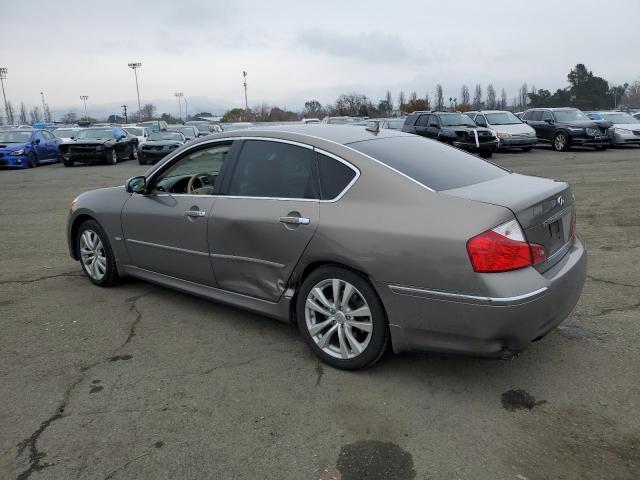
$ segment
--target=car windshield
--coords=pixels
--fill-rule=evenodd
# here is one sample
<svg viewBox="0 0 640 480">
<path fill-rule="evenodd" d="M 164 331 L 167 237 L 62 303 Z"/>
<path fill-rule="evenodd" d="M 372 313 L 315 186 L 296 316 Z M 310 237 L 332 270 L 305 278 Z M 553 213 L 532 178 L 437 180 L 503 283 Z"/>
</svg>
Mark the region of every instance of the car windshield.
<svg viewBox="0 0 640 480">
<path fill-rule="evenodd" d="M 137 126 L 146 127 L 152 132 L 155 132 L 160 131 L 160 126 L 158 122 L 147 122 L 139 124 Z"/>
<path fill-rule="evenodd" d="M 112 139 L 116 137 L 114 133 L 111 129 L 85 129 L 87 130 L 82 130 L 76 135 L 76 139 L 83 140 L 87 139 L 98 140 Z"/>
<path fill-rule="evenodd" d="M 505 125 L 520 124 L 522 123 L 513 113 L 509 112 L 500 112 L 498 113 L 487 113 L 486 117 L 490 125 Z"/>
<path fill-rule="evenodd" d="M 154 132 L 148 136 L 148 140 L 153 141 L 157 141 L 170 140 L 182 142 L 184 138 L 181 133 L 177 132 L 169 131 L 163 131 L 159 132 Z"/>
<path fill-rule="evenodd" d="M 473 120 L 469 116 L 465 114 L 443 114 L 439 116 L 443 126 L 466 126 L 475 127 L 477 126 Z"/>
<path fill-rule="evenodd" d="M 348 117 L 333 117 L 328 120 L 329 125 L 330 124 L 352 124 L 356 123 L 356 120 L 352 118 Z"/>
<path fill-rule="evenodd" d="M 52 132 L 57 138 L 67 138 L 74 137 L 78 132 L 78 130 L 72 129 L 57 129 Z"/>
<path fill-rule="evenodd" d="M 143 136 L 143 128 L 139 127 L 124 127 L 124 130 L 130 134 L 136 136 Z"/>
<path fill-rule="evenodd" d="M 388 120 L 388 127 L 389 129 L 400 130 L 402 129 L 404 125 L 405 119 L 391 119 L 393 120 Z"/>
<path fill-rule="evenodd" d="M 606 113 L 602 116 L 607 120 L 615 124 L 640 124 L 640 119 L 637 118 L 627 113 L 619 112 L 621 113 Z"/>
<path fill-rule="evenodd" d="M 453 189 L 494 179 L 509 174 L 506 170 L 465 152 L 419 136 L 408 135 L 349 143 L 349 146 L 387 165 L 412 178 L 423 185 L 437 191 Z"/>
<path fill-rule="evenodd" d="M 193 126 L 197 128 L 201 131 L 208 131 L 209 129 L 209 124 L 205 122 L 200 122 L 202 123 L 188 123 L 188 125 Z"/>
<path fill-rule="evenodd" d="M 30 132 L 0 131 L 0 143 L 24 143 L 28 142 L 30 137 L 32 133 Z"/>
<path fill-rule="evenodd" d="M 173 127 L 175 128 L 170 128 L 170 130 L 168 131 L 181 133 L 187 138 L 191 138 L 195 137 L 194 127 Z"/>
<path fill-rule="evenodd" d="M 557 110 L 553 112 L 555 117 L 557 121 L 563 122 L 582 121 L 588 121 L 590 120 L 584 113 L 579 110 Z"/>
</svg>

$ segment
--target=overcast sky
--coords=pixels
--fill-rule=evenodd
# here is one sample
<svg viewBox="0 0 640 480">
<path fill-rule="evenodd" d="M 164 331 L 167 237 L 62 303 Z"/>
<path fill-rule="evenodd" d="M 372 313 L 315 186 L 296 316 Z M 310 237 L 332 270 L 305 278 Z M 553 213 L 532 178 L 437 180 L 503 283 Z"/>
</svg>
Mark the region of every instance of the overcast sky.
<svg viewBox="0 0 640 480">
<path fill-rule="evenodd" d="M 143 62 L 139 75 L 141 100 L 178 104 L 172 94 L 179 90 L 191 99 L 190 107 L 224 108 L 243 105 L 242 70 L 248 71 L 249 106 L 265 102 L 300 111 L 306 99 L 318 99 L 322 104 L 332 102 L 339 93 L 362 92 L 377 102 L 389 88 L 396 103 L 399 90 L 433 95 L 437 82 L 443 84 L 446 97 L 459 96 L 460 86 L 493 83 L 497 90 L 506 88 L 510 101 L 523 81 L 552 90 L 566 86 L 566 74 L 579 61 L 610 82 L 617 84 L 640 79 L 639 0 L 540 0 L 524 2 L 510 0 L 440 1 L 307 1 L 175 0 L 171 1 L 67 0 L 44 1 L 1 0 L 0 65 L 9 69 L 6 85 L 8 99 L 16 106 L 21 100 L 30 105 L 40 101 L 40 90 L 54 111 L 80 104 L 79 95 L 89 95 L 89 105 L 135 103 L 135 81 L 127 62 Z"/>
</svg>

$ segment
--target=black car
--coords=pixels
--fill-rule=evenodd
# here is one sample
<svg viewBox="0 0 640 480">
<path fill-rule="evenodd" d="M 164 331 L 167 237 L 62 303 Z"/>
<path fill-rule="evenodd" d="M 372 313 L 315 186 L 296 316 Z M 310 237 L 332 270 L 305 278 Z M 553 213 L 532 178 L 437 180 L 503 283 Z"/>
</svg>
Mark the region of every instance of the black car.
<svg viewBox="0 0 640 480">
<path fill-rule="evenodd" d="M 167 131 L 160 131 L 152 133 L 148 136 L 147 141 L 141 145 L 138 158 L 140 164 L 155 163 L 174 150 L 178 148 L 186 142 L 185 136 L 181 132 Z"/>
<path fill-rule="evenodd" d="M 494 151 L 498 150 L 499 142 L 494 132 L 486 128 L 481 128 L 466 114 L 455 112 L 433 112 L 420 111 L 411 113 L 406 119 L 402 131 L 419 135 L 439 141 L 470 152 L 476 152 L 483 158 L 491 157 Z"/>
<path fill-rule="evenodd" d="M 573 146 L 591 146 L 597 149 L 605 150 L 610 144 L 608 130 L 611 126 L 611 122 L 595 121 L 591 120 L 581 111 L 575 108 L 534 108 L 524 112 L 522 120 L 534 129 L 539 142 L 551 144 L 556 151 L 567 151 Z"/>
<path fill-rule="evenodd" d="M 84 163 L 103 162 L 115 165 L 119 160 L 130 159 L 135 160 L 138 156 L 138 141 L 137 137 L 130 135 L 119 127 L 115 126 L 82 129 L 76 134 L 73 140 L 59 144 L 59 155 L 66 167 L 74 166 L 75 162 Z"/>
</svg>

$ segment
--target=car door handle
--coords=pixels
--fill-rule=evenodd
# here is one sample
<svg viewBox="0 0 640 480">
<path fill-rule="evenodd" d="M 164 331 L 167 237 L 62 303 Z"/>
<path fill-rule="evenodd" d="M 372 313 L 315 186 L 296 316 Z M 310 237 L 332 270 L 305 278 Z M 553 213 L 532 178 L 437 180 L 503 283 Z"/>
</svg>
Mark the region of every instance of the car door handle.
<svg viewBox="0 0 640 480">
<path fill-rule="evenodd" d="M 188 217 L 204 217 L 206 214 L 206 212 L 199 210 L 188 210 L 184 212 L 184 215 Z"/>
<path fill-rule="evenodd" d="M 280 223 L 292 224 L 303 225 L 307 225 L 311 222 L 309 218 L 293 216 L 283 216 L 279 218 Z"/>
</svg>

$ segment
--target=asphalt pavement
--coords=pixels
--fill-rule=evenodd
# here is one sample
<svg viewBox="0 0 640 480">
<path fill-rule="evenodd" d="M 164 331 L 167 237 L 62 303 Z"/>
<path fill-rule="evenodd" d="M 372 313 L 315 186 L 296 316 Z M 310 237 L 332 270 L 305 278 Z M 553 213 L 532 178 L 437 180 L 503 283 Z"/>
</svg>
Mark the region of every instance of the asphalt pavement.
<svg viewBox="0 0 640 480">
<path fill-rule="evenodd" d="M 378 365 L 366 371 L 343 372 L 320 363 L 290 325 L 132 279 L 108 290 L 92 286 L 67 252 L 65 224 L 68 205 L 81 191 L 120 184 L 146 170 L 135 162 L 66 168 L 60 164 L 21 171 L 0 171 L 0 479 L 8 479 L 388 479 L 514 479 L 640 479 L 640 148 L 559 153 L 545 147 L 530 152 L 496 154 L 492 161 L 518 172 L 567 180 L 573 185 L 578 212 L 578 231 L 588 247 L 589 275 L 579 306 L 561 326 L 511 361 L 417 354 L 386 355 Z"/>
</svg>

